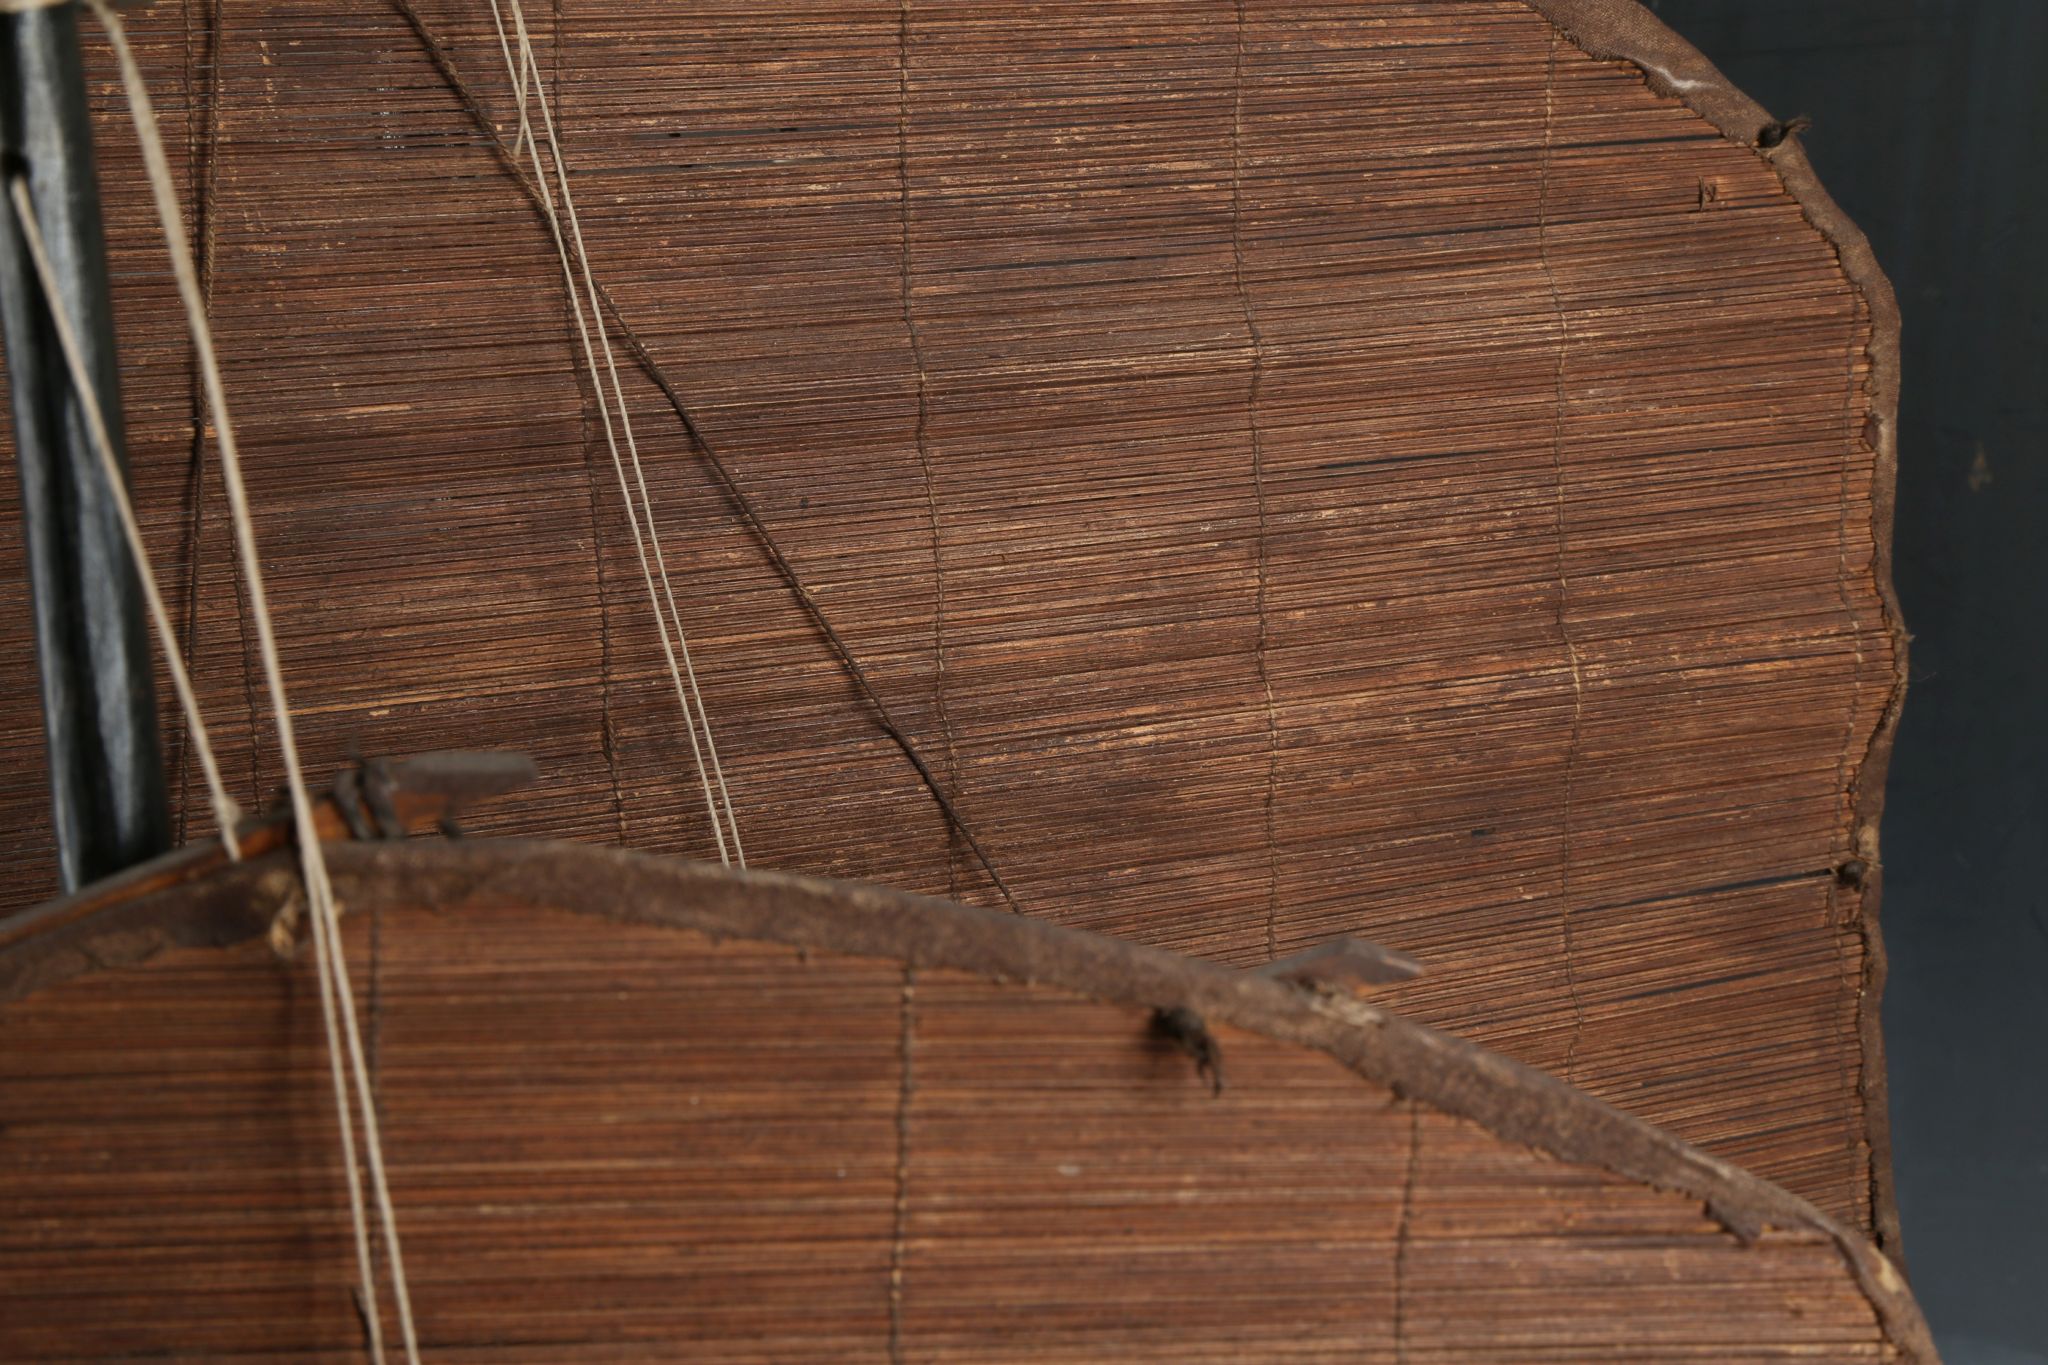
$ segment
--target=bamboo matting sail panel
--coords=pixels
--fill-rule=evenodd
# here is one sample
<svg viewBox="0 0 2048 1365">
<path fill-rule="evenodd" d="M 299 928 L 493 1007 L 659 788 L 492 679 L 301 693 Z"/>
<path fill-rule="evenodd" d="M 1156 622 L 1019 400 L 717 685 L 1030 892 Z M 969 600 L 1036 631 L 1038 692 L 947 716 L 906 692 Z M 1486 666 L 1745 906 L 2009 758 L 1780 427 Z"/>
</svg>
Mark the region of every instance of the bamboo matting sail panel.
<svg viewBox="0 0 2048 1365">
<path fill-rule="evenodd" d="M 530 7 L 596 272 L 648 359 L 621 358 L 647 477 L 750 860 L 996 903 L 990 886 L 762 547 L 770 539 L 963 812 L 1026 913 L 1242 964 L 1356 931 L 1430 963 L 1399 1007 L 1581 1085 L 1868 1228 L 1888 1224 L 1874 922 L 1875 819 L 1901 654 L 1885 587 L 1895 322 L 1867 249 L 1760 111 L 1633 4 L 1506 0 L 998 5 L 561 3 Z M 512 102 L 484 5 L 420 0 L 417 23 L 376 4 L 155 4 L 132 17 L 194 212 L 306 745 L 317 762 L 462 744 L 532 752 L 547 781 L 479 827 L 708 855 L 708 828 L 546 231 L 472 114 L 510 139 Z M 252 798 L 277 781 L 210 447 L 135 155 L 93 40 L 137 493 L 237 787 Z M 18 906 L 50 893 L 23 589 L 4 573 L 6 897 Z M 759 518 L 750 530 L 652 373 L 665 378 Z M 189 830 L 204 829 L 192 765 L 179 758 Z"/>
<path fill-rule="evenodd" d="M 501 1364 L 644 1360 L 678 1350 L 702 1361 L 1485 1361 L 1918 1360 L 1933 1364 L 1922 1320 L 1892 1268 L 1853 1233 L 1797 1200 L 1542 1076 L 1381 1011 L 1092 935 L 883 891 L 556 844 L 337 846 L 338 882 L 412 1292 L 430 1359 Z M 264 933 L 292 876 L 284 853 L 259 865 L 14 937 L 0 953 L 0 1355 L 11 1361 L 125 1357 L 296 1362 L 359 1359 L 363 1334 L 311 965 L 275 958 Z M 1222 1055 L 1220 1095 L 1153 1023 L 1159 1008 L 1199 1011 Z"/>
</svg>

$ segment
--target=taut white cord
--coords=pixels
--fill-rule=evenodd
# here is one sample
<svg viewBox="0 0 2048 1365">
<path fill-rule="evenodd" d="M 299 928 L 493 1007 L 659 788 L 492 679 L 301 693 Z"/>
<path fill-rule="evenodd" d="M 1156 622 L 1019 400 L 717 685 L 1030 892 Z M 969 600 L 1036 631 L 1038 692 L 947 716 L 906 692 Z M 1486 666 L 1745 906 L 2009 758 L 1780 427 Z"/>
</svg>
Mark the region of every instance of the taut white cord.
<svg viewBox="0 0 2048 1365">
<path fill-rule="evenodd" d="M 522 144 L 529 155 L 559 256 L 592 386 L 598 397 L 606 440 L 626 507 L 643 578 L 660 629 L 663 652 L 682 709 L 721 862 L 746 866 L 736 818 L 667 570 L 645 476 L 597 292 L 547 94 L 531 44 L 520 0 L 509 0 L 519 56 L 508 39 L 499 0 L 490 0 L 494 24 L 517 105 L 519 128 L 514 144 L 515 158 Z M 527 110 L 530 75 L 563 202 L 559 213 Z M 638 490 L 637 508 L 614 433 L 614 406 Z M 595 359 L 601 349 L 610 383 L 609 400 Z M 565 213 L 570 227 L 566 239 L 561 225 Z M 597 347 L 590 340 L 591 324 L 597 333 Z M 590 324 L 583 317 L 587 295 Z"/>
<path fill-rule="evenodd" d="M 238 555 L 248 591 L 281 757 L 284 763 L 311 918 L 330 1064 L 350 1195 L 360 1276 L 373 1359 L 383 1361 L 380 1320 L 344 1073 L 352 1071 L 374 1196 L 384 1237 L 407 1362 L 418 1365 L 419 1355 L 395 1212 L 390 1195 L 380 1133 L 331 884 L 299 755 L 236 441 L 196 271 L 151 100 L 120 20 L 105 0 L 86 0 L 105 28 L 117 57 L 160 222 L 187 318 L 208 404 L 212 411 Z"/>
</svg>

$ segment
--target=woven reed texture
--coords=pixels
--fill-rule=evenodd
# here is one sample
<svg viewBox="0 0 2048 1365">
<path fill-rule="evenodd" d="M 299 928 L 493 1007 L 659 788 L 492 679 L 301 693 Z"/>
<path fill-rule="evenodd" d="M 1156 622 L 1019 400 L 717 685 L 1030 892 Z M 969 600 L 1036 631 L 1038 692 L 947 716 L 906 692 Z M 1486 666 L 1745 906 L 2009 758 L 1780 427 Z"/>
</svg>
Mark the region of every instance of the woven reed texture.
<svg viewBox="0 0 2048 1365">
<path fill-rule="evenodd" d="M 531 16 L 553 80 L 595 269 L 1031 914 L 1243 964 L 1353 931 L 1425 959 L 1432 974 L 1390 995 L 1402 1009 L 1561 1075 L 1867 1227 L 1873 1215 L 1862 890 L 1836 871 L 1870 850 L 1850 798 L 1893 690 L 1893 652 L 1877 575 L 1870 307 L 1771 166 L 1619 62 L 1591 60 L 1523 3 L 981 5 L 563 4 Z M 132 19 L 191 190 L 304 740 L 316 763 L 459 744 L 528 750 L 548 780 L 477 825 L 705 856 L 711 844 L 543 229 L 405 23 L 376 5 L 158 4 Z M 992 894 L 643 373 L 626 375 L 663 531 L 751 860 L 992 902 Z M 102 140 L 138 498 L 192 636 L 198 684 L 244 794 L 273 788 L 275 747 L 251 715 L 253 665 L 179 324 L 131 145 L 105 80 Z M 0 810 L 17 833 L 3 872 L 14 905 L 48 894 L 38 747 L 22 589 L 0 572 Z M 484 10 L 437 0 L 419 12 L 508 137 L 510 102 Z M 183 798 L 196 835 L 205 811 L 189 771 Z"/>
<path fill-rule="evenodd" d="M 1365 1080 L 1327 1056 L 1237 1028 L 1217 1028 L 1229 1083 L 1220 1098 L 1151 1027 L 1150 1010 L 972 973 L 539 909 L 517 900 L 465 907 L 376 903 L 347 924 L 423 1341 L 443 1360 L 617 1361 L 684 1347 L 703 1360 L 1877 1360 L 1898 1358 L 1834 1240 L 1814 1228 L 1776 1229 L 1745 1245 L 1686 1198 L 1538 1152 Z M 358 1359 L 352 1264 L 310 964 L 280 965 L 260 939 L 229 949 L 178 949 L 139 967 L 93 973 L 0 1007 L 0 1094 L 9 1115 L 0 1170 L 0 1354 L 13 1361 L 125 1357 L 289 1361 Z"/>
</svg>

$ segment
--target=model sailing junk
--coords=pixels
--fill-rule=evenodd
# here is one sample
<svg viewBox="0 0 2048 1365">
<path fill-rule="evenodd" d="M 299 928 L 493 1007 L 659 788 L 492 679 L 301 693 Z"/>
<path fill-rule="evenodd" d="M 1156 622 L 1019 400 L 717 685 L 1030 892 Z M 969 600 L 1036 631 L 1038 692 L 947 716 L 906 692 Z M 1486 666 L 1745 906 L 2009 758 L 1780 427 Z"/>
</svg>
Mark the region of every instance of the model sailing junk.
<svg viewBox="0 0 2048 1365">
<path fill-rule="evenodd" d="M 1381 988 L 1384 1004 L 1507 1051 L 1742 1163 L 1820 1208 L 1751 1207 L 1670 1170 L 1735 1179 L 1685 1150 L 1674 1168 L 1632 1163 L 1504 1120 L 1521 1074 L 1479 1054 L 1422 1050 L 1446 1090 L 1364 1067 L 1478 1149 L 1532 1143 L 1573 1170 L 1603 1171 L 1578 1209 L 1495 1217 L 1468 1168 L 1405 1165 L 1433 1144 L 1366 1124 L 1357 1160 L 1403 1173 L 1342 1222 L 1377 1253 L 1311 1274 L 1318 1220 L 1271 1218 L 1272 1241 L 1193 1214 L 1152 1244 L 1160 1304 L 1237 1264 L 1267 1307 L 1238 1316 L 1237 1354 L 1490 1346 L 1642 1357 L 1586 1328 L 1593 1265 L 1543 1307 L 1504 1308 L 1467 1341 L 1419 1267 L 1550 1228 L 1519 1266 L 1574 1248 L 1631 1259 L 1596 1226 L 1726 1250 L 1743 1350 L 1793 1349 L 1772 1303 L 1815 1313 L 1825 1352 L 1925 1350 L 1897 1286 L 1841 1226 L 1883 1232 L 1889 1217 L 1874 986 L 1875 797 L 1895 697 L 1895 628 L 1882 599 L 1894 324 L 1882 279 L 1808 174 L 1793 140 L 1630 5 L 1010 9 L 158 8 L 136 18 L 218 333 L 310 768 L 342 768 L 350 751 L 521 750 L 544 778 L 469 820 L 473 830 L 717 853 L 654 606 L 684 624 L 747 860 L 942 893 L 1250 967 L 1354 932 L 1422 958 L 1424 976 Z M 986 983 L 961 1046 L 1032 1105 L 1135 1155 L 1096 1207 L 1134 1208 L 1188 1175 L 1026 1045 L 1041 995 L 995 977 L 1106 1001 L 1097 1082 L 1168 1108 L 1213 1161 L 1241 1159 L 1228 1105 L 1271 1120 L 1261 1155 L 1308 1184 L 1241 1195 L 1297 1211 L 1354 1182 L 1297 1102 L 1348 1113 L 1360 1082 L 1334 1073 L 1273 1099 L 1260 1087 L 1328 1039 L 1249 1026 L 1273 1040 L 1232 1046 L 1238 995 L 1379 1033 L 1393 1017 L 1186 965 L 1174 989 L 1101 984 L 1066 955 L 1112 951 L 932 911 L 899 939 L 792 938 L 773 895 L 736 938 L 873 959 L 896 1007 L 857 1047 L 827 982 L 779 967 L 728 984 L 760 1014 L 650 1029 L 645 1054 L 734 1067 L 747 1090 L 744 1038 L 795 1029 L 754 1101 L 699 1087 L 717 1120 L 691 1132 L 599 1046 L 577 1103 L 614 1116 L 624 1147 L 539 1122 L 559 1074 L 505 1054 L 495 1075 L 536 1105 L 525 1140 L 492 1121 L 476 1140 L 526 1172 L 446 1184 L 437 1145 L 490 1032 L 404 1012 L 430 998 L 526 1002 L 537 1027 L 621 1029 L 660 991 L 609 1004 L 644 945 L 603 919 L 545 935 L 533 925 L 576 907 L 490 881 L 491 845 L 381 853 L 482 884 L 515 940 L 452 928 L 402 988 L 423 902 L 338 870 L 391 1184 L 429 1340 L 714 1343 L 726 1358 L 776 1354 L 763 1318 L 721 1317 L 689 1284 L 730 1270 L 771 1306 L 810 1270 L 829 1278 L 852 1314 L 815 1339 L 990 1359 L 1000 1323 L 1019 1353 L 1235 1358 L 1215 1322 L 1127 1314 L 1146 1292 L 1080 1270 L 1046 1223 L 1011 1224 L 976 1144 L 999 1139 L 920 1107 L 918 963 L 978 969 L 938 945 L 1021 933 Z M 101 130 L 138 505 L 238 792 L 255 805 L 275 783 L 186 341 L 146 221 L 147 192 L 116 123 Z M 224 971 L 266 1022 L 230 1070 L 299 1098 L 278 1170 L 332 1183 L 335 1119 L 303 1063 L 324 1064 L 306 990 L 259 948 L 185 948 L 112 976 L 85 974 L 0 1006 L 0 1028 L 47 1030 Z M 286 1201 L 305 1256 L 258 1255 L 286 1297 L 324 1295 L 305 1313 L 256 1307 L 246 1349 L 345 1344 L 346 1206 L 331 1183 Z M 773 1158 L 714 1209 L 687 1192 L 735 1152 L 829 1139 L 761 1116 L 784 1104 L 838 1114 L 826 1072 L 883 1112 L 844 1193 L 778 1184 Z M 191 899 L 208 943 L 267 923 L 281 903 L 225 871 L 112 912 L 124 935 Z M 464 1301 L 461 1243 L 510 1181 L 564 1182 Z M 506 1324 L 564 1254 L 599 1277 L 541 1338 Z M 1191 1007 L 1219 1037 L 1229 1086 L 1207 1094 L 1153 1013 Z M 14 786 L 0 793 L 27 828 L 40 777 L 29 720 L 13 714 Z M 634 1201 L 578 1182 L 608 1158 L 646 1176 L 645 1222 L 608 1223 Z M 147 1223 L 72 1232 L 108 1250 L 101 1271 L 162 1243 Z M 77 903 L 6 949 L 12 972 L 59 922 L 117 960 Z M 534 215 L 559 142 L 575 215 Z M 1063 1305 L 1019 1336 L 1016 1321 L 943 1304 Z M 800 1230 L 848 1199 L 860 1231 L 844 1244 Z M 504 58 L 558 97 L 522 119 Z M 9 1072 L 62 1125 L 59 1074 Z M 399 1114 L 400 1071 L 454 1108 Z M 1017 1216 L 1078 1217 L 1088 1181 Z M 1344 1301 L 1320 1315 L 1285 1285 L 1325 1284 Z"/>
</svg>

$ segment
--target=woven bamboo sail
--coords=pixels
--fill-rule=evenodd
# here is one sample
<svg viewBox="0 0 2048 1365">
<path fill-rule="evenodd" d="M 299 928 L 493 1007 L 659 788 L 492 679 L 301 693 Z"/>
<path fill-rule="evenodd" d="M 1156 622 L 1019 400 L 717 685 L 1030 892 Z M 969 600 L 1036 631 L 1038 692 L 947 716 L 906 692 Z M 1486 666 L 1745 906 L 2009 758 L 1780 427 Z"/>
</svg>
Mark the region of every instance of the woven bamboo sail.
<svg viewBox="0 0 2048 1365">
<path fill-rule="evenodd" d="M 1542 1076 L 1371 1007 L 1029 920 L 864 888 L 560 844 L 337 846 L 337 870 L 420 1328 L 428 1359 L 550 1363 L 638 1360 L 1277 1360 L 1932 1360 L 1919 1314 L 1886 1262 L 1821 1213 Z M 0 1354 L 11 1361 L 146 1355 L 278 1362 L 357 1358 L 362 1344 L 310 964 L 280 965 L 269 941 L 282 869 L 255 864 L 79 914 L 60 907 L 0 945 Z M 1220 1094 L 1186 1054 L 1192 1028 L 1213 1056 Z M 1158 1011 L 1196 1021 L 1174 1037 Z"/>
<path fill-rule="evenodd" d="M 895 7 L 563 3 L 532 18 L 598 279 L 641 349 L 623 377 L 750 860 L 997 905 L 992 882 L 905 755 L 920 754 L 1027 915 L 1243 966 L 1356 933 L 1429 963 L 1392 1006 L 1541 1068 L 1791 1190 L 1848 1227 L 1891 1230 L 1876 1014 L 1875 821 L 1902 657 L 1885 579 L 1896 323 L 1886 284 L 1783 130 L 1634 5 L 1593 0 Z M 307 747 L 323 761 L 468 743 L 533 753 L 547 780 L 475 826 L 705 857 L 712 847 L 565 314 L 554 245 L 505 161 L 513 109 L 487 13 L 447 0 L 412 10 L 280 0 L 228 7 L 158 3 L 131 20 L 191 200 Z M 101 139 L 137 497 L 240 789 L 255 800 L 275 785 L 205 426 L 131 147 L 110 98 Z M 27 630 L 0 631 L 0 800 L 8 903 L 48 894 Z M 905 738 L 892 742 L 819 623 L 833 629 Z M 1400 1117 L 1369 1123 L 1368 1162 L 1401 1161 Z M 199 834 L 205 805 L 189 771 L 183 801 Z M 1128 1020 L 1103 1034 L 1133 1064 Z"/>
</svg>

